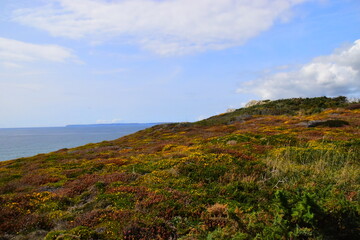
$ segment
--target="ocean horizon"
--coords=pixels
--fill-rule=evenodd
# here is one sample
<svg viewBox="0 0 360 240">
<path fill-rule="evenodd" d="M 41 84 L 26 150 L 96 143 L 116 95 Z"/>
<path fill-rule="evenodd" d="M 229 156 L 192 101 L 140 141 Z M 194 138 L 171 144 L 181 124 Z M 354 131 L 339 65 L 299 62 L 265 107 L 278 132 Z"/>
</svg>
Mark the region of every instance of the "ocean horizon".
<svg viewBox="0 0 360 240">
<path fill-rule="evenodd" d="M 62 127 L 37 127 L 15 128 L 0 128 L 0 161 L 11 160 L 24 157 L 30 157 L 38 154 L 47 153 L 65 148 L 71 148 L 91 143 L 114 140 L 121 137 L 141 130 L 161 123 L 123 123 L 121 124 L 100 124 L 78 125 L 69 125 Z"/>
</svg>

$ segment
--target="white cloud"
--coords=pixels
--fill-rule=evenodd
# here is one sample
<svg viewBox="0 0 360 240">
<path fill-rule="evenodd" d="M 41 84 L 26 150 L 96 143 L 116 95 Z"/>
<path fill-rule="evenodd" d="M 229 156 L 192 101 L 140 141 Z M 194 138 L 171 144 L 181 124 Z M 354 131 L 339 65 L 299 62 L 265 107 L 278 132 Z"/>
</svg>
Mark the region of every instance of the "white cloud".
<svg viewBox="0 0 360 240">
<path fill-rule="evenodd" d="M 289 12 L 293 6 L 310 0 L 160 0 L 53 0 L 45 6 L 15 10 L 13 20 L 20 23 L 47 31 L 52 35 L 76 39 L 85 38 L 90 38 L 90 42 L 100 42 L 110 38 L 114 38 L 124 43 L 131 44 L 135 43 L 146 49 L 161 55 L 185 54 L 195 52 L 222 49 L 243 44 L 249 39 L 272 27 L 277 20 L 287 21 L 290 16 Z"/>
<path fill-rule="evenodd" d="M 45 45 L 33 44 L 15 40 L 11 39 L 1 38 L 0 36 L 0 60 L 3 66 L 8 67 L 20 67 L 19 62 L 49 61 L 58 62 L 65 62 L 66 60 L 77 61 L 76 58 L 69 49 L 60 46 L 54 45 Z"/>
<path fill-rule="evenodd" d="M 293 97 L 301 97 L 328 96 L 349 95 L 360 94 L 360 39 L 346 48 L 336 50 L 332 55 L 317 57 L 310 62 L 299 67 L 295 70 L 287 72 L 279 72 L 275 74 L 267 76 L 257 80 L 246 83 L 237 91 L 241 93 L 254 93 L 265 99 L 269 99 Z"/>
<path fill-rule="evenodd" d="M 6 68 L 11 69 L 21 68 L 21 65 L 11 62 L 0 62 L 0 66 L 1 65 Z"/>
</svg>

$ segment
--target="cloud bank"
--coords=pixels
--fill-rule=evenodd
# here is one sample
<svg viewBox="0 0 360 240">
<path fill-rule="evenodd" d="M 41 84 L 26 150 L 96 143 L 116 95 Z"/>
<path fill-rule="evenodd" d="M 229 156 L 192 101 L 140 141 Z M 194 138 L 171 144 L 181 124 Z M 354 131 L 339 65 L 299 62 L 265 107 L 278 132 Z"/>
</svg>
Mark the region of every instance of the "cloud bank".
<svg viewBox="0 0 360 240">
<path fill-rule="evenodd" d="M 53 0 L 47 5 L 34 8 L 17 9 L 14 13 L 13 21 L 44 30 L 55 36 L 77 39 L 85 38 L 95 42 L 101 42 L 111 38 L 125 43 L 136 44 L 157 54 L 164 55 L 178 55 L 209 50 L 216 50 L 241 45 L 249 39 L 272 27 L 277 20 L 286 20 L 290 17 L 289 13 L 293 6 L 312 0 L 159 0 Z"/>
<path fill-rule="evenodd" d="M 3 66 L 15 68 L 21 66 L 17 63 L 22 62 L 47 61 L 58 62 L 64 62 L 68 60 L 76 61 L 76 58 L 69 49 L 56 45 L 45 45 L 33 44 L 15 40 L 0 37 L 0 62 Z"/>
<path fill-rule="evenodd" d="M 299 67 L 296 70 L 287 72 L 279 72 L 244 84 L 237 92 L 242 93 L 253 93 L 265 99 L 270 99 L 296 97 L 332 96 L 360 94 L 360 39 L 355 41 L 352 45 L 346 48 L 336 50 L 332 55 L 317 57 L 310 62 Z"/>
</svg>

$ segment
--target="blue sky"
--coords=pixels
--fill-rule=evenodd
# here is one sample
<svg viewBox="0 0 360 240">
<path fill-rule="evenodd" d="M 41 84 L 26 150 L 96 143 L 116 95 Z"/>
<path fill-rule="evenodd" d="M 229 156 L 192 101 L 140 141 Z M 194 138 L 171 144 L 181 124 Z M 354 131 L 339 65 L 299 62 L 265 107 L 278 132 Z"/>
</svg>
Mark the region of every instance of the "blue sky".
<svg viewBox="0 0 360 240">
<path fill-rule="evenodd" d="M 360 97 L 360 0 L 160 0 L 0 0 L 0 127 L 57 126 L 73 124 L 136 122 L 194 121 L 223 112 L 230 108 L 239 108 L 252 99 L 273 99 L 293 97 L 334 96 L 342 95 Z"/>
</svg>

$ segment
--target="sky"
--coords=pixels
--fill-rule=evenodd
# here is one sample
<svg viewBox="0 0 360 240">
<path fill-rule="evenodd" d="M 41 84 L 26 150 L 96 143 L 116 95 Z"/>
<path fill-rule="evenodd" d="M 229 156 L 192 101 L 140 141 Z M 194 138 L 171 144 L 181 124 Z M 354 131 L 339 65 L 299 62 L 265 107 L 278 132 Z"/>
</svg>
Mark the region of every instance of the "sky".
<svg viewBox="0 0 360 240">
<path fill-rule="evenodd" d="M 75 124 L 146 122 L 172 122 L 195 121 L 224 112 L 230 108 L 239 108 L 249 101 L 255 99 L 276 99 L 298 97 L 337 96 L 360 97 L 360 0 L 16 0 L 0 0 L 0 128 L 61 126 Z"/>
</svg>

